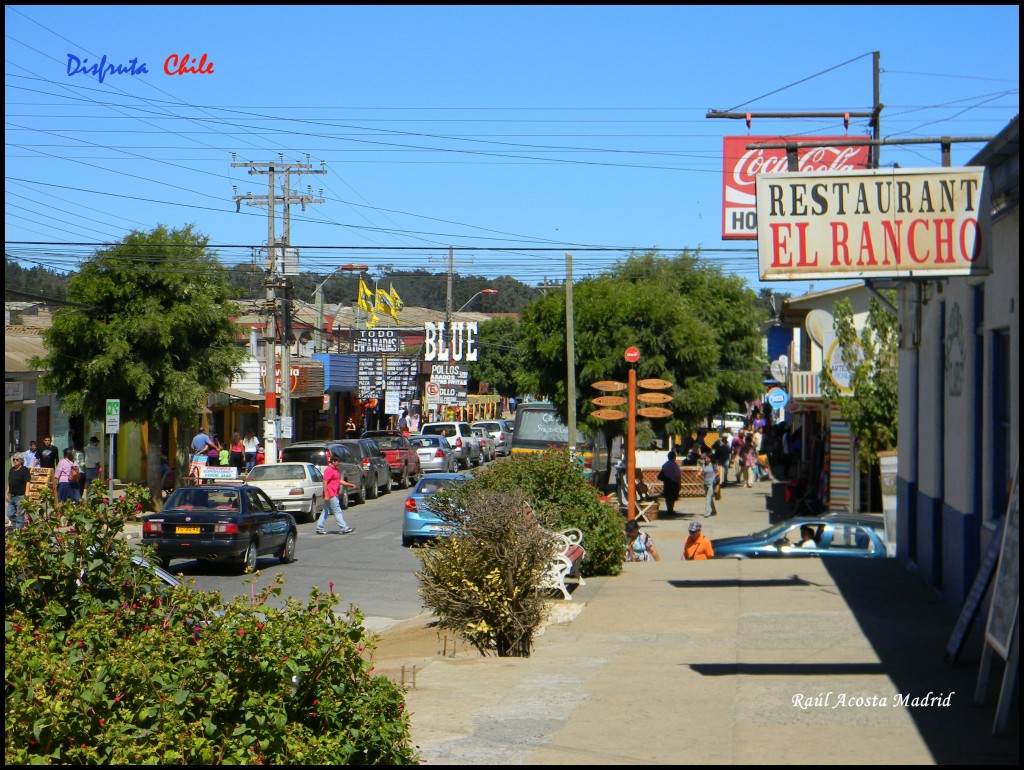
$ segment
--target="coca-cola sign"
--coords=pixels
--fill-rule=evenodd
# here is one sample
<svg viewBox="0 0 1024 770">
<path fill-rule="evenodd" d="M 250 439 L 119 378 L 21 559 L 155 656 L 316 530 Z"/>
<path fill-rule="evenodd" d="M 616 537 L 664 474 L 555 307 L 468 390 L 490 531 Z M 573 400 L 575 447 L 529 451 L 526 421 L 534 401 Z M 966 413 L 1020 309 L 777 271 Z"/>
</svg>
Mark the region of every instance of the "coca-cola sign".
<svg viewBox="0 0 1024 770">
<path fill-rule="evenodd" d="M 734 136 L 724 138 L 723 161 L 723 239 L 757 239 L 755 181 L 759 174 L 786 172 L 788 164 L 785 150 L 748 150 L 747 146 L 752 144 L 808 141 L 835 142 L 834 146 L 802 148 L 798 150 L 799 172 L 812 172 L 862 170 L 868 168 L 870 148 L 866 145 L 851 146 L 842 144 L 852 139 L 870 139 L 870 136 L 816 137 Z"/>
</svg>

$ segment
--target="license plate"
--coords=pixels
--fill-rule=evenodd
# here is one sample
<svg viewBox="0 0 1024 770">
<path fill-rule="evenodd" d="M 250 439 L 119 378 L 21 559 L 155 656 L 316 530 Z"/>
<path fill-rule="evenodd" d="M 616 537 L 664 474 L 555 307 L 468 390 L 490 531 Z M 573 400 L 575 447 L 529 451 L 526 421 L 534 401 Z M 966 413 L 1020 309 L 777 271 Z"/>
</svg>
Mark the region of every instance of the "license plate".
<svg viewBox="0 0 1024 770">
<path fill-rule="evenodd" d="M 200 533 L 200 526 L 177 526 L 176 529 L 176 534 L 181 535 L 196 535 Z"/>
</svg>

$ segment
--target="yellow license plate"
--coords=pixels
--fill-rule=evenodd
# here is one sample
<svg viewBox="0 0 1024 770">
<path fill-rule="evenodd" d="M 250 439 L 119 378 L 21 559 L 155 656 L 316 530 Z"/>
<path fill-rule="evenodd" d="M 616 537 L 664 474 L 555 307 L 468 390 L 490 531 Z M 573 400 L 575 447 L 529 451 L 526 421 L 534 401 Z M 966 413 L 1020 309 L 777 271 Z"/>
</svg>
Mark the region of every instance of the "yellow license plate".
<svg viewBox="0 0 1024 770">
<path fill-rule="evenodd" d="M 196 535 L 200 533 L 200 526 L 177 526 L 176 529 L 176 534 L 181 535 Z"/>
</svg>

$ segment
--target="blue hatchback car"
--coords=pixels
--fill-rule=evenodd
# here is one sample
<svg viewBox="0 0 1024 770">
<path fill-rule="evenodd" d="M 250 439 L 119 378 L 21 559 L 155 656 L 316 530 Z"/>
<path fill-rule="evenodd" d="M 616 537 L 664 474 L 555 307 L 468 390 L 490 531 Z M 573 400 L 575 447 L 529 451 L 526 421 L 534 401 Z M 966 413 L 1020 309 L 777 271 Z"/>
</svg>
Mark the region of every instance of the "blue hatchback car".
<svg viewBox="0 0 1024 770">
<path fill-rule="evenodd" d="M 747 536 L 721 538 L 712 541 L 715 558 L 778 558 L 835 557 L 884 558 L 888 556 L 880 519 L 854 514 L 833 514 L 822 518 L 801 517 L 794 518 Z"/>
<path fill-rule="evenodd" d="M 402 527 L 402 545 L 408 547 L 418 540 L 423 540 L 446 535 L 447 531 L 442 521 L 430 508 L 430 501 L 440 490 L 464 484 L 468 476 L 456 473 L 434 473 L 420 479 L 406 501 Z"/>
</svg>

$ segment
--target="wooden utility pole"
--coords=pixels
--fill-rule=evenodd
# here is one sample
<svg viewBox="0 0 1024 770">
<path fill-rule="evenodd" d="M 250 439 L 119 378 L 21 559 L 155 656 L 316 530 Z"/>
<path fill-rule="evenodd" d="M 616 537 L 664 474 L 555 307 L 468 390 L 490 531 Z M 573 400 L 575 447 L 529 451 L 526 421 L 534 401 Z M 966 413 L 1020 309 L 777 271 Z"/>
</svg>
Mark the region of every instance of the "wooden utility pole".
<svg viewBox="0 0 1024 770">
<path fill-rule="evenodd" d="M 264 385 L 265 395 L 264 446 L 267 463 L 278 462 L 278 438 L 291 437 L 290 366 L 290 340 L 282 340 L 281 387 L 281 437 L 277 428 L 278 414 L 276 396 L 277 353 L 276 349 L 277 339 L 276 321 L 277 305 L 277 289 L 286 287 L 285 261 L 290 235 L 290 204 L 300 203 L 304 210 L 307 203 L 323 203 L 323 198 L 314 198 L 310 195 L 292 195 L 290 188 L 290 174 L 295 173 L 326 174 L 326 169 L 323 161 L 319 170 L 313 170 L 307 153 L 306 162 L 285 163 L 281 153 L 277 162 L 235 162 L 236 154 L 232 153 L 232 167 L 247 167 L 249 175 L 264 174 L 268 176 L 268 195 L 255 196 L 248 192 L 244 195 L 237 194 L 237 186 L 233 198 L 239 211 L 243 200 L 250 206 L 267 206 L 268 214 L 267 246 L 265 263 L 266 309 L 268 316 L 265 341 L 266 347 Z M 276 238 L 275 213 L 278 202 L 284 206 L 284 235 L 281 241 Z M 279 172 L 284 175 L 283 194 L 278 196 L 275 190 L 276 177 Z M 289 313 L 287 293 L 282 312 Z"/>
</svg>

